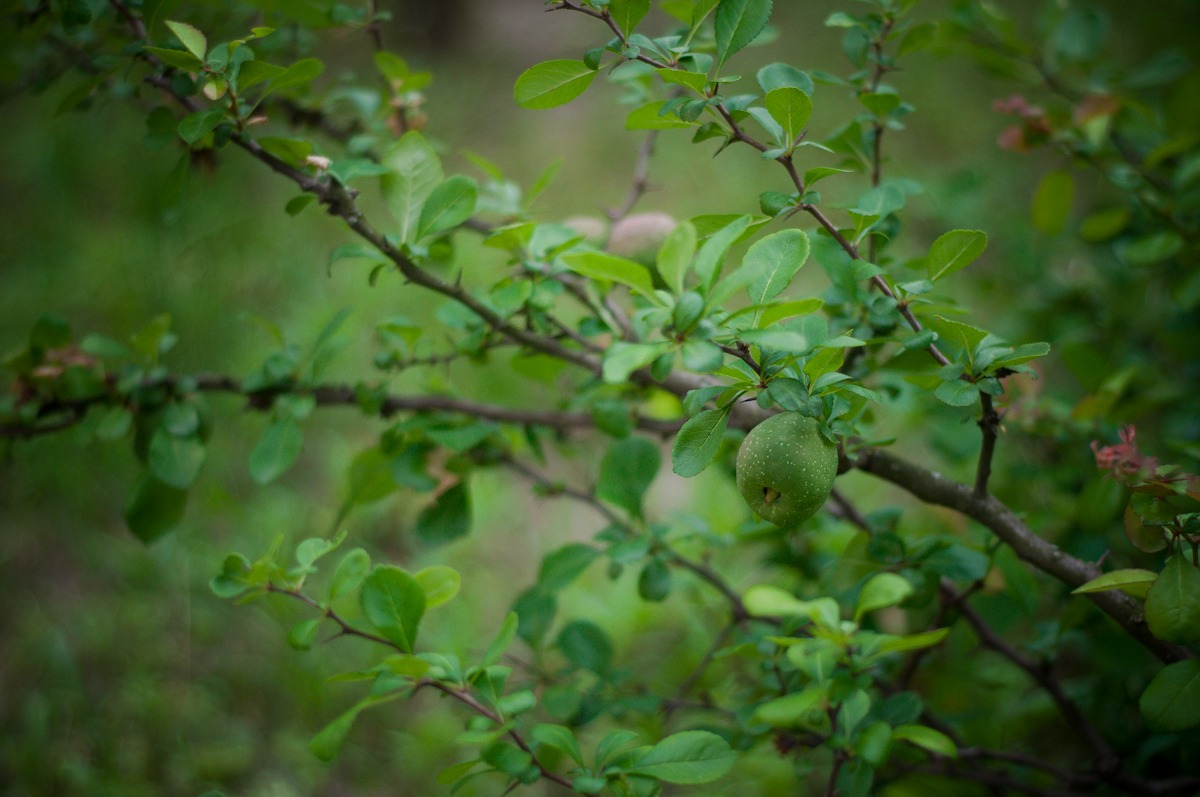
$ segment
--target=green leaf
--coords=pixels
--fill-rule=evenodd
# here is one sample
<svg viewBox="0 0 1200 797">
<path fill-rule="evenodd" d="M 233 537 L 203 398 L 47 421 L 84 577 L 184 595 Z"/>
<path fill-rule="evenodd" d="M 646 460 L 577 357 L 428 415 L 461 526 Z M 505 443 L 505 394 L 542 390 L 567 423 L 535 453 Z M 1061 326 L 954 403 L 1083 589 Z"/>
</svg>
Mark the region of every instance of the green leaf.
<svg viewBox="0 0 1200 797">
<path fill-rule="evenodd" d="M 1075 187 L 1072 175 L 1067 170 L 1055 170 L 1044 175 L 1035 190 L 1031 205 L 1031 219 L 1033 227 L 1046 235 L 1055 235 L 1063 230 L 1069 215 L 1074 197 Z"/>
<path fill-rule="evenodd" d="M 705 94 L 708 82 L 707 75 L 701 73 L 675 69 L 659 69 L 656 74 L 667 83 L 689 87 L 701 95 Z"/>
<path fill-rule="evenodd" d="M 552 60 L 535 65 L 524 72 L 515 83 L 514 97 L 519 106 L 529 109 L 547 109 L 565 104 L 583 93 L 598 74 L 582 61 L 574 60 Z"/>
<path fill-rule="evenodd" d="M 435 565 L 421 569 L 413 577 L 425 594 L 425 609 L 430 609 L 448 602 L 458 594 L 461 584 L 461 576 L 457 571 L 450 567 L 442 565 Z"/>
<path fill-rule="evenodd" d="M 669 596 L 672 584 L 672 577 L 670 568 L 658 558 L 652 558 L 643 568 L 638 577 L 638 594 L 644 600 L 651 602 L 661 602 Z"/>
<path fill-rule="evenodd" d="M 947 232 L 934 241 L 929 251 L 927 262 L 929 278 L 934 281 L 950 275 L 964 268 L 977 259 L 985 250 L 987 243 L 987 235 L 981 231 L 957 229 Z"/>
<path fill-rule="evenodd" d="M 957 747 L 949 737 L 934 729 L 919 725 L 900 725 L 894 729 L 892 739 L 903 740 L 937 754 L 951 758 L 957 757 Z"/>
<path fill-rule="evenodd" d="M 763 67 L 756 73 L 756 79 L 764 93 L 769 93 L 775 89 L 787 87 L 794 87 L 811 96 L 814 89 L 813 81 L 806 73 L 795 67 L 784 63 L 774 63 Z M 806 179 L 805 184 L 809 184 Z"/>
<path fill-rule="evenodd" d="M 496 635 L 490 644 L 480 664 L 483 669 L 498 663 L 504 653 L 512 642 L 517 632 L 519 625 L 519 618 L 516 612 L 510 611 L 507 615 Z"/>
<path fill-rule="evenodd" d="M 913 586 L 904 578 L 894 573 L 878 573 L 867 581 L 860 592 L 856 604 L 854 621 L 858 622 L 868 612 L 897 605 L 913 593 Z"/>
<path fill-rule="evenodd" d="M 350 551 L 344 555 L 332 574 L 329 589 L 329 600 L 331 601 L 343 595 L 349 594 L 361 586 L 370 570 L 371 562 L 369 554 L 361 547 Z"/>
<path fill-rule="evenodd" d="M 293 464 L 303 448 L 303 434 L 297 422 L 291 417 L 273 419 L 248 457 L 248 466 L 251 477 L 259 484 L 267 484 L 286 472 Z"/>
<path fill-rule="evenodd" d="M 206 458 L 206 448 L 204 442 L 196 435 L 181 437 L 173 435 L 165 428 L 160 427 L 154 433 L 150 443 L 148 455 L 148 465 L 154 476 L 163 483 L 179 489 L 185 489 L 191 486 L 197 478 Z"/>
<path fill-rule="evenodd" d="M 186 23 L 167 20 L 165 24 L 180 41 L 187 50 L 203 62 L 207 52 L 207 41 L 205 35 L 198 29 Z"/>
<path fill-rule="evenodd" d="M 597 497 L 611 502 L 625 509 L 635 516 L 641 516 L 643 496 L 658 472 L 661 461 L 659 447 L 645 437 L 631 436 L 612 442 L 601 462 L 599 479 L 596 489 Z"/>
<path fill-rule="evenodd" d="M 394 694 L 372 696 L 362 700 L 331 722 L 313 737 L 309 744 L 309 749 L 315 756 L 323 761 L 330 761 L 337 756 L 358 714 L 368 708 L 381 703 L 396 699 L 400 695 Z"/>
<path fill-rule="evenodd" d="M 659 113 L 664 105 L 659 101 L 654 101 L 641 106 L 630 112 L 626 118 L 625 125 L 625 130 L 663 130 L 695 127 L 698 123 L 681 119 L 676 113 Z"/>
<path fill-rule="evenodd" d="M 748 249 L 736 276 L 748 286 L 748 294 L 752 304 L 763 304 L 774 298 L 787 287 L 808 258 L 810 250 L 808 236 L 801 230 L 787 229 L 767 236 L 757 241 Z"/>
<path fill-rule="evenodd" d="M 474 212 L 478 194 L 478 188 L 474 179 L 460 175 L 456 175 L 447 179 L 435 187 L 429 195 L 422 207 L 417 226 L 416 240 L 436 235 L 461 225 Z"/>
<path fill-rule="evenodd" d="M 1149 728 L 1157 732 L 1177 732 L 1200 725 L 1200 670 L 1200 660 L 1190 659 L 1168 665 L 1156 674 L 1139 699 L 1139 709 Z"/>
<path fill-rule="evenodd" d="M 672 449 L 672 469 L 675 474 L 685 477 L 691 477 L 697 475 L 708 467 L 717 455 L 728 423 L 729 411 L 728 407 L 724 409 L 705 410 L 687 421 L 678 432 Z"/>
<path fill-rule="evenodd" d="M 412 653 L 421 619 L 426 607 L 425 591 L 411 574 L 395 566 L 381 564 L 364 580 L 360 600 L 364 614 L 381 635 L 393 643 L 403 652 Z"/>
<path fill-rule="evenodd" d="M 308 83 L 323 73 L 325 66 L 323 62 L 315 58 L 306 58 L 298 61 L 286 68 L 284 72 L 277 77 L 271 79 L 263 96 L 264 97 L 276 91 Z"/>
<path fill-rule="evenodd" d="M 964 407 L 973 405 L 977 399 L 979 391 L 973 383 L 959 379 L 950 379 L 939 384 L 935 390 L 935 396 L 943 402 L 951 406 Z"/>
<path fill-rule="evenodd" d="M 1152 571 L 1141 569 L 1122 569 L 1107 573 L 1089 581 L 1072 591 L 1073 595 L 1119 589 L 1139 598 L 1145 597 L 1150 585 L 1157 579 L 1159 574 Z"/>
<path fill-rule="evenodd" d="M 563 627 L 558 636 L 555 644 L 560 648 L 566 658 L 576 667 L 600 674 L 606 673 L 610 667 L 613 654 L 613 645 L 606 632 L 594 623 L 584 620 L 576 620 Z"/>
<path fill-rule="evenodd" d="M 939 644 L 949 633 L 949 628 L 941 628 L 909 635 L 888 638 L 879 644 L 877 649 L 878 653 L 883 654 L 923 649 Z"/>
<path fill-rule="evenodd" d="M 650 0 L 610 0 L 608 4 L 608 12 L 620 29 L 627 37 L 633 32 L 639 22 L 646 16 L 650 8 Z"/>
<path fill-rule="evenodd" d="M 203 60 L 188 52 L 173 49 L 154 47 L 145 47 L 144 51 L 158 59 L 168 66 L 190 72 L 200 72 L 204 65 Z M 88 81 L 87 85 L 92 82 Z"/>
<path fill-rule="evenodd" d="M 1145 604 L 1145 618 L 1151 632 L 1160 639 L 1168 642 L 1189 643 L 1200 640 L 1200 570 L 1188 563 L 1183 555 L 1177 553 L 1172 556 L 1147 594 Z"/>
<path fill-rule="evenodd" d="M 684 281 L 696 251 L 697 233 L 695 226 L 690 222 L 684 222 L 676 227 L 664 240 L 657 254 L 656 263 L 660 275 L 675 294 L 683 293 Z"/>
<path fill-rule="evenodd" d="M 383 155 L 381 162 L 390 172 L 381 177 L 381 189 L 389 210 L 399 223 L 398 237 L 405 243 L 414 242 L 423 207 L 426 201 L 443 180 L 442 166 L 438 155 L 419 131 L 408 132 Z"/>
<path fill-rule="evenodd" d="M 538 585 L 545 590 L 552 592 L 563 589 L 588 567 L 601 554 L 596 548 L 584 543 L 570 543 L 555 550 L 543 557 L 538 576 Z"/>
<path fill-rule="evenodd" d="M 195 144 L 217 127 L 224 117 L 224 112 L 217 108 L 210 108 L 192 113 L 182 119 L 177 128 L 181 138 L 189 145 Z"/>
<path fill-rule="evenodd" d="M 651 343 L 628 343 L 621 340 L 610 345 L 604 355 L 602 370 L 603 381 L 610 383 L 624 383 L 632 372 L 648 365 L 670 349 L 670 344 L 666 341 Z"/>
<path fill-rule="evenodd" d="M 530 731 L 530 736 L 541 745 L 551 747 L 565 753 L 574 761 L 581 766 L 585 765 L 581 749 L 573 732 L 568 728 L 560 725 L 550 724 L 540 724 L 533 727 Z"/>
<path fill-rule="evenodd" d="M 654 292 L 653 282 L 649 271 L 646 267 L 635 261 L 614 255 L 597 252 L 585 252 L 562 256 L 562 260 L 572 271 L 593 279 L 606 280 L 624 285 L 657 303 L 662 302 Z"/>
<path fill-rule="evenodd" d="M 144 543 L 151 543 L 176 528 L 182 519 L 187 499 L 187 491 L 162 482 L 149 471 L 143 473 L 136 484 L 124 509 L 124 516 L 127 526 Z"/>
<path fill-rule="evenodd" d="M 285 68 L 259 60 L 244 62 L 238 70 L 237 81 L 237 87 L 239 91 L 244 91 L 264 81 L 275 79 L 286 72 Z"/>
<path fill-rule="evenodd" d="M 322 616 L 297 623 L 289 630 L 287 640 L 290 647 L 298 651 L 309 651 L 316 642 L 320 626 L 326 617 Z"/>
<path fill-rule="evenodd" d="M 784 134 L 783 145 L 790 146 L 805 129 L 811 116 L 813 108 L 811 100 L 807 94 L 795 87 L 781 87 L 769 91 L 764 98 L 764 105 L 772 117 L 782 127 Z"/>
<path fill-rule="evenodd" d="M 470 495 L 465 481 L 461 481 L 440 494 L 434 503 L 423 510 L 416 520 L 415 531 L 422 540 L 431 544 L 440 544 L 452 541 L 468 534 L 470 530 L 472 519 Z"/>
<path fill-rule="evenodd" d="M 630 774 L 650 776 L 665 782 L 679 784 L 699 784 L 711 782 L 723 776 L 732 768 L 737 756 L 725 739 L 707 731 L 693 730 L 672 734 L 656 744 L 630 767 L 626 771 Z"/>
<path fill-rule="evenodd" d="M 767 701 L 756 708 L 753 715 L 753 720 L 778 728 L 786 728 L 804 725 L 813 710 L 823 708 L 827 696 L 826 688 L 816 683 L 808 685 L 804 690 Z"/>
<path fill-rule="evenodd" d="M 762 32 L 770 18 L 772 9 L 772 0 L 721 0 L 716 9 L 714 20 L 714 30 L 717 54 L 717 65 L 718 69 L 734 54 L 748 45 Z"/>
<path fill-rule="evenodd" d="M 753 221 L 751 216 L 739 216 L 711 234 L 701 247 L 695 261 L 693 269 L 702 282 L 707 293 L 720 277 L 722 260 L 727 251 L 747 230 Z"/>
<path fill-rule="evenodd" d="M 988 334 L 986 330 L 936 315 L 929 324 L 938 334 L 940 338 L 951 341 L 968 353 L 972 353 Z"/>
</svg>

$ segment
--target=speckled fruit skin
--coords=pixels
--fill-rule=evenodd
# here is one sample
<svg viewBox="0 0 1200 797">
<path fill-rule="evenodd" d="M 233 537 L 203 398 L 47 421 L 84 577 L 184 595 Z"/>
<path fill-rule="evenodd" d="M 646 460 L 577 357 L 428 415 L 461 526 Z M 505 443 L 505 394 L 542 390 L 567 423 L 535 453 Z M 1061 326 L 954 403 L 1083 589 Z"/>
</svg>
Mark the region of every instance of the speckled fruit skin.
<svg viewBox="0 0 1200 797">
<path fill-rule="evenodd" d="M 770 417 L 751 430 L 741 445 L 736 462 L 737 485 L 746 502 L 757 515 L 778 526 L 787 527 L 793 526 L 815 514 L 829 497 L 838 468 L 837 448 L 820 435 L 818 420 L 793 412 L 787 412 Z"/>
</svg>

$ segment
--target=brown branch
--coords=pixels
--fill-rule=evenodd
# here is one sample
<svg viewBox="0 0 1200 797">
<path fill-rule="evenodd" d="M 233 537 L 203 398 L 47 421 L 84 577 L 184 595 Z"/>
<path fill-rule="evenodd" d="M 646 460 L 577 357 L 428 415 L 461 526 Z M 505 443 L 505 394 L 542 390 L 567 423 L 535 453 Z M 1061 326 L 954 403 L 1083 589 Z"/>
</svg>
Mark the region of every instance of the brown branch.
<svg viewBox="0 0 1200 797">
<path fill-rule="evenodd" d="M 981 523 L 1012 548 L 1018 557 L 1070 587 L 1075 588 L 1100 575 L 1101 571 L 1095 565 L 1076 558 L 1038 536 L 1007 506 L 992 496 L 977 496 L 971 487 L 915 465 L 879 449 L 867 447 L 858 451 L 852 464 L 859 469 L 897 485 L 925 503 L 951 508 Z M 1088 598 L 1163 662 L 1168 663 L 1196 657 L 1188 648 L 1160 640 L 1149 632 L 1140 606 L 1119 590 L 1087 593 Z"/>
<path fill-rule="evenodd" d="M 982 443 L 978 461 L 974 486 L 974 492 L 976 496 L 981 498 L 986 496 L 988 492 L 988 484 L 992 469 L 992 465 L 1000 424 L 1000 417 L 994 406 L 992 396 L 988 393 L 981 390 L 979 394 L 981 400 L 982 412 L 978 424 L 982 433 Z"/>
</svg>

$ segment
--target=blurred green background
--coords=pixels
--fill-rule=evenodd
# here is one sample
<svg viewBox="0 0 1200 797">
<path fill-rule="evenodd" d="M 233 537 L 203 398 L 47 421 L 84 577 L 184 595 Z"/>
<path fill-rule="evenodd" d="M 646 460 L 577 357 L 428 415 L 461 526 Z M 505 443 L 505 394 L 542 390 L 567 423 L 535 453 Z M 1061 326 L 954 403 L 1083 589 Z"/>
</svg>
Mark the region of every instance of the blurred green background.
<svg viewBox="0 0 1200 797">
<path fill-rule="evenodd" d="M 291 541 L 328 534 L 344 491 L 345 466 L 385 428 L 351 410 L 323 410 L 305 424 L 305 449 L 297 467 L 268 488 L 253 485 L 243 463 L 266 421 L 231 398 L 208 399 L 217 427 L 182 529 L 153 546 L 143 547 L 122 525 L 122 506 L 139 468 L 126 443 L 86 444 L 71 433 L 13 444 L 0 468 L 0 795 L 195 795 L 209 788 L 255 796 L 440 794 L 435 773 L 466 755 L 451 745 L 465 717 L 430 694 L 362 717 L 339 760 L 327 766 L 307 752 L 307 740 L 358 693 L 324 679 L 368 660 L 353 641 L 339 641 L 302 655 L 285 647 L 286 628 L 303 613 L 294 605 L 266 601 L 241 609 L 212 596 L 206 584 L 231 549 L 255 556 L 279 533 Z M 428 299 L 389 276 L 370 289 L 364 272 L 344 262 L 325 275 L 327 251 L 351 238 L 312 207 L 293 219 L 282 210 L 295 191 L 232 148 L 220 152 L 218 170 L 194 170 L 181 197 L 168 179 L 180 152 L 143 148 L 144 115 L 115 102 L 55 115 L 70 80 L 38 92 L 5 93 L 0 142 L 0 351 L 18 348 L 41 312 L 69 318 L 77 335 L 95 331 L 122 340 L 164 312 L 181 340 L 167 361 L 176 371 L 247 375 L 273 348 L 256 316 L 280 325 L 288 339 L 306 345 L 341 308 L 352 310 L 330 378 L 372 378 L 373 324 L 392 313 L 426 314 Z M 1144 420 L 1148 449 L 1194 463 L 1197 413 L 1163 410 L 1196 395 L 1195 321 L 1160 335 L 1156 305 L 1176 300 L 1143 291 L 1146 281 L 1121 271 L 1102 247 L 1082 249 L 1071 234 L 1080 217 L 1108 196 L 1100 179 L 1082 171 L 1069 231 L 1051 239 L 1030 230 L 1028 203 L 1041 173 L 1062 163 L 1049 151 L 1023 156 L 997 149 L 994 137 L 1006 123 L 991 106 L 1016 88 L 960 60 L 921 54 L 890 79 L 918 109 L 905 132 L 887 137 L 888 174 L 920 181 L 926 193 L 910 201 L 901 252 L 914 255 L 947 228 L 981 228 L 992 238 L 988 254 L 956 293 L 980 325 L 1014 340 L 1045 340 L 1080 355 L 1076 372 L 1056 358 L 1039 383 L 1021 382 L 1062 415 L 1098 385 L 1088 382 L 1137 358 L 1143 366 L 1098 429 L 1112 431 L 1111 422 Z M 540 2 L 458 2 L 396 5 L 383 39 L 413 65 L 437 76 L 428 92 L 429 135 L 443 146 L 448 170 L 473 172 L 461 149 L 484 155 L 525 186 L 556 160 L 562 168 L 534 209 L 544 219 L 601 213 L 624 198 L 642 136 L 624 132 L 619 88 L 598 81 L 582 100 L 552 112 L 519 111 L 511 87 L 523 68 L 549 57 L 574 57 L 604 37 L 580 15 L 543 13 Z M 407 535 L 421 498 L 404 492 L 350 518 L 351 542 L 410 569 L 441 562 L 465 573 L 463 594 L 427 620 L 426 641 L 466 650 L 482 649 L 519 591 L 535 577 L 541 553 L 603 525 L 583 509 L 538 498 L 508 475 L 486 471 L 474 477 L 476 526 L 470 539 L 429 551 Z M 663 210 L 680 219 L 699 213 L 755 212 L 761 190 L 786 190 L 776 167 L 734 147 L 717 158 L 674 131 L 661 135 L 641 210 Z M 631 666 L 648 661 L 655 678 L 679 677 L 663 654 L 705 649 L 703 634 L 688 635 L 700 589 L 683 588 L 661 607 L 640 603 L 632 574 L 611 582 L 591 570 L 561 616 L 592 618 L 630 646 L 617 655 Z M 1072 475 L 1046 476 L 1048 449 L 1004 445 L 1001 488 L 1031 493 L 1067 527 L 1075 522 L 1074 496 L 1094 483 L 1088 449 L 1063 433 L 1071 447 L 1055 453 Z M 776 42 L 740 55 L 746 74 L 775 59 L 842 73 L 839 37 L 821 26 L 834 2 L 778 2 Z M 903 438 L 907 456 L 938 460 L 951 474 L 968 475 L 978 438 L 972 424 L 926 425 L 929 403 L 900 404 L 880 427 Z M 1190 46 L 1196 5 L 1176 1 L 1145 15 L 1113 2 L 1113 58 L 1142 58 L 1174 44 Z M 664 471 L 655 486 L 664 517 L 684 510 L 707 516 L 714 527 L 740 523 L 745 513 L 728 481 L 713 473 L 686 485 Z M 330 62 L 326 85 L 368 68 L 361 33 L 333 32 L 318 48 Z M 485 388 L 471 368 L 395 380 L 395 389 L 452 389 L 473 396 Z M 817 87 L 814 137 L 831 133 L 854 106 L 840 88 Z M 750 762 L 759 782 L 735 790 L 748 797 L 790 782 L 786 764 L 766 752 Z M 559 475 L 581 485 L 595 478 L 594 441 L 580 437 Z M 469 241 L 455 263 L 467 282 L 502 265 Z M 537 406 L 537 382 L 486 383 L 489 398 Z M 852 473 L 844 486 L 869 510 L 895 497 Z M 754 580 L 754 560 L 733 555 L 721 565 L 743 586 Z M 810 265 L 800 289 L 824 291 L 825 276 Z M 1037 4 L 1008 4 L 1032 28 Z M 1017 414 L 1013 427 L 1038 427 L 1039 418 Z M 1099 510 L 1098 527 L 1112 528 L 1112 506 Z M 1155 362 L 1184 364 L 1170 376 Z"/>
</svg>

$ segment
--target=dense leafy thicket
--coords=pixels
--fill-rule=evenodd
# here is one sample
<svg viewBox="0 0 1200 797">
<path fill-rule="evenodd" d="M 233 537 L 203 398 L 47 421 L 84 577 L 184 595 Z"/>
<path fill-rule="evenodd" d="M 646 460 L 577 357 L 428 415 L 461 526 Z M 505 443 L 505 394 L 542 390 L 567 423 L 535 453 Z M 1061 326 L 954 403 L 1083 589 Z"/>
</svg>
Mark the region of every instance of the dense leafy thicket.
<svg viewBox="0 0 1200 797">
<path fill-rule="evenodd" d="M 65 115 L 100 140 L 103 119 L 135 115 L 158 162 L 156 212 L 167 233 L 197 225 L 205 261 L 282 250 L 299 225 L 338 239 L 301 238 L 279 284 L 317 284 L 303 340 L 264 316 L 269 352 L 229 332 L 238 292 L 197 278 L 206 342 L 191 350 L 170 314 L 147 313 L 132 334 L 12 303 L 31 330 L 10 336 L 0 420 L 9 484 L 77 481 L 117 447 L 133 455 L 95 483 L 124 487 L 122 536 L 53 529 L 76 549 L 59 563 L 30 510 L 17 511 L 5 555 L 23 594 L 45 589 L 29 573 L 53 573 L 90 595 L 144 588 L 147 602 L 52 603 L 49 621 L 14 598 L 1 627 L 19 646 L 4 665 L 20 688 L 1 699 L 0 793 L 231 793 L 572 792 L 583 794 L 1194 794 L 1200 787 L 1200 477 L 1200 362 L 1193 352 L 1200 321 L 1200 74 L 1171 37 L 1186 41 L 1187 4 L 1167 7 L 1113 50 L 1114 18 L 1089 3 L 1052 3 L 1033 16 L 975 2 L 933 12 L 910 0 L 870 0 L 838 7 L 816 28 L 762 0 L 552 0 L 561 28 L 594 36 L 584 53 L 543 41 L 512 89 L 536 144 L 571 160 L 586 145 L 542 132 L 539 113 L 600 95 L 601 113 L 641 141 L 628 190 L 602 215 L 577 215 L 537 200 L 554 180 L 554 167 L 526 186 L 477 151 L 486 121 L 446 128 L 432 112 L 433 76 L 386 47 L 392 18 L 374 2 L 176 4 L 149 0 L 7 2 L 3 38 L 9 103 L 45 91 L 52 100 L 28 107 Z M 943 181 L 931 165 L 959 154 L 904 143 L 920 113 L 912 96 L 982 68 L 994 92 L 926 127 L 967 153 L 999 145 L 1001 174 L 960 172 Z M 703 213 L 655 163 L 664 152 L 705 180 Z M 747 208 L 704 161 L 745 163 L 758 204 Z M 320 298 L 325 273 L 355 275 L 351 311 Z M 154 662 L 156 628 L 185 638 L 186 657 Z M 348 353 L 350 316 L 372 329 L 370 360 Z M 262 607 L 254 626 L 237 626 L 213 596 Z M 953 114 L 983 114 L 987 135 L 955 141 Z M 208 206 L 249 226 L 243 240 L 206 214 Z M 212 594 L 173 600 L 196 570 Z M 816 63 L 807 52 L 832 40 L 844 60 Z M 291 198 L 258 201 L 265 180 L 289 187 Z M 38 508 L 57 518 L 103 499 Z M 528 3 L 495 13 L 518 20 L 543 9 Z M 604 203 L 581 184 L 570 192 L 591 208 Z"/>
</svg>

